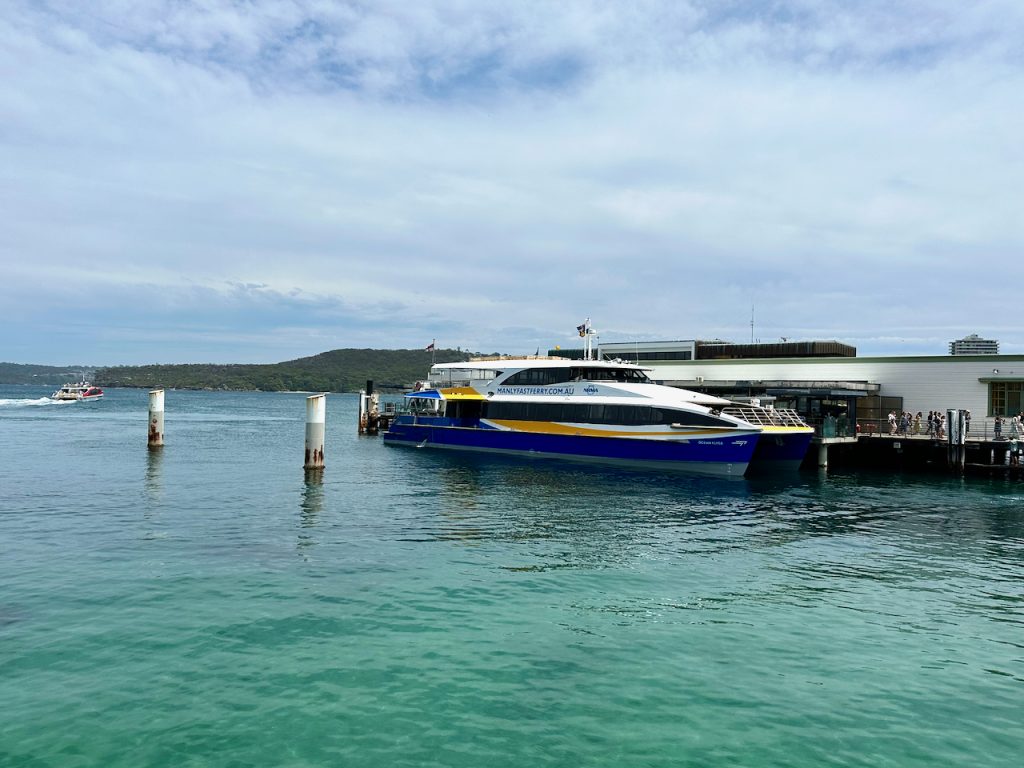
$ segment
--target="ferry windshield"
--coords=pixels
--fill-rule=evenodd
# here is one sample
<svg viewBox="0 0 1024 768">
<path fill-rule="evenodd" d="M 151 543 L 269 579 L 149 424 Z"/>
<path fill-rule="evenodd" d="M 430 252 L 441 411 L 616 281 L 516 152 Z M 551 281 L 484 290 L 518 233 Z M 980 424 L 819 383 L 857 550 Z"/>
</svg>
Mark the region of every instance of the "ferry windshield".
<svg viewBox="0 0 1024 768">
<path fill-rule="evenodd" d="M 437 415 L 443 413 L 444 409 L 444 402 L 438 398 L 428 398 L 412 397 L 408 398 L 407 407 L 408 412 L 413 414 L 428 415 Z"/>
<path fill-rule="evenodd" d="M 502 371 L 491 369 L 435 369 L 429 371 L 428 380 L 431 386 L 444 387 L 472 386 L 476 384 L 491 381 L 501 375 Z"/>
</svg>

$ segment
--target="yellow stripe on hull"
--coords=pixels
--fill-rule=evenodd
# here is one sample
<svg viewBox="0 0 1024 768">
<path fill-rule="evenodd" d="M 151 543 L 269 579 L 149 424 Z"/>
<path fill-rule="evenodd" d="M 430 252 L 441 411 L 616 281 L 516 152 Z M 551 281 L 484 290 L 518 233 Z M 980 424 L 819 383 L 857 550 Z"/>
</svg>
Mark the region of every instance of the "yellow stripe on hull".
<svg viewBox="0 0 1024 768">
<path fill-rule="evenodd" d="M 733 435 L 737 432 L 708 429 L 696 429 L 689 431 L 677 429 L 665 432 L 661 431 L 622 431 L 551 422 L 485 419 L 485 421 L 502 429 L 520 432 L 601 437 L 669 437 L 679 439 L 687 439 L 691 437 L 703 437 Z M 753 431 L 747 432 L 741 430 L 740 434 L 753 434 Z"/>
</svg>

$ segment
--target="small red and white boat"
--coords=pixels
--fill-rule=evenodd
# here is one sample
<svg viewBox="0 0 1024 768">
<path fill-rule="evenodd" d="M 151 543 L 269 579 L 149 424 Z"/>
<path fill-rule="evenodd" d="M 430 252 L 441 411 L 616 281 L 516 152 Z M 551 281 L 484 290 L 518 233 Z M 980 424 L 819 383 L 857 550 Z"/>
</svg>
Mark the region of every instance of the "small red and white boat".
<svg viewBox="0 0 1024 768">
<path fill-rule="evenodd" d="M 62 401 L 71 401 L 96 400 L 102 397 L 104 393 L 100 387 L 91 385 L 87 382 L 83 381 L 78 383 L 71 383 L 65 384 L 51 395 L 51 399 Z"/>
</svg>

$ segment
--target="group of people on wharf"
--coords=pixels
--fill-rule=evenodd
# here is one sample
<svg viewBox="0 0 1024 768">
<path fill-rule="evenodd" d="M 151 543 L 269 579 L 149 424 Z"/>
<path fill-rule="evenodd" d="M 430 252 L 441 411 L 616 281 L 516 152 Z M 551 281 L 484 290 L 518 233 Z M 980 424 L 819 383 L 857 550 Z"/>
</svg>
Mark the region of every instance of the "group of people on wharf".
<svg viewBox="0 0 1024 768">
<path fill-rule="evenodd" d="M 1024 450 L 1018 438 L 1024 438 L 1024 413 L 1019 413 L 1009 417 L 1009 444 L 1007 454 L 1007 463 L 1012 466 L 1019 466 L 1021 457 Z M 996 440 L 1003 440 L 1004 421 L 1007 421 L 998 414 L 995 418 L 994 431 Z"/>
<path fill-rule="evenodd" d="M 923 434 L 936 439 L 944 439 L 946 435 L 946 413 L 935 410 L 928 413 L 926 418 L 921 411 L 914 414 L 905 411 L 898 415 L 893 410 L 888 414 L 889 434 L 902 436 L 919 435 Z M 965 429 L 969 434 L 971 417 L 969 410 L 965 412 Z"/>
<path fill-rule="evenodd" d="M 1008 431 L 1009 435 L 1009 439 L 1013 440 L 1019 437 L 1024 437 L 1024 411 L 1005 418 L 1000 415 L 996 415 L 994 423 L 994 434 L 996 440 L 1004 439 L 1004 429 L 1006 429 L 1006 422 L 1009 421 Z"/>
<path fill-rule="evenodd" d="M 928 412 L 926 417 L 920 411 L 915 414 L 908 412 L 897 413 L 891 410 L 888 416 L 889 434 L 902 436 L 923 435 L 938 439 L 944 439 L 946 435 L 946 413 L 937 410 Z M 993 425 L 993 436 L 995 440 L 1024 440 L 1024 411 L 1010 416 L 995 415 Z M 971 421 L 971 411 L 965 411 L 965 432 L 970 435 Z"/>
</svg>

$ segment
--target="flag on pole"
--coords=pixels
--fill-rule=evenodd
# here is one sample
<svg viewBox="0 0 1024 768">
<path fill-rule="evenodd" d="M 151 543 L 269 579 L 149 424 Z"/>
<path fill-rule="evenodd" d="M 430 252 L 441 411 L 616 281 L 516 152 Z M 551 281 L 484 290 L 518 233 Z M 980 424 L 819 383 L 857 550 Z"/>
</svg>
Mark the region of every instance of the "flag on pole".
<svg viewBox="0 0 1024 768">
<path fill-rule="evenodd" d="M 433 351 L 435 348 L 435 341 L 432 341 L 425 349 L 425 351 Z"/>
<path fill-rule="evenodd" d="M 585 337 L 587 332 L 587 324 L 586 322 L 576 327 L 580 337 Z"/>
</svg>

